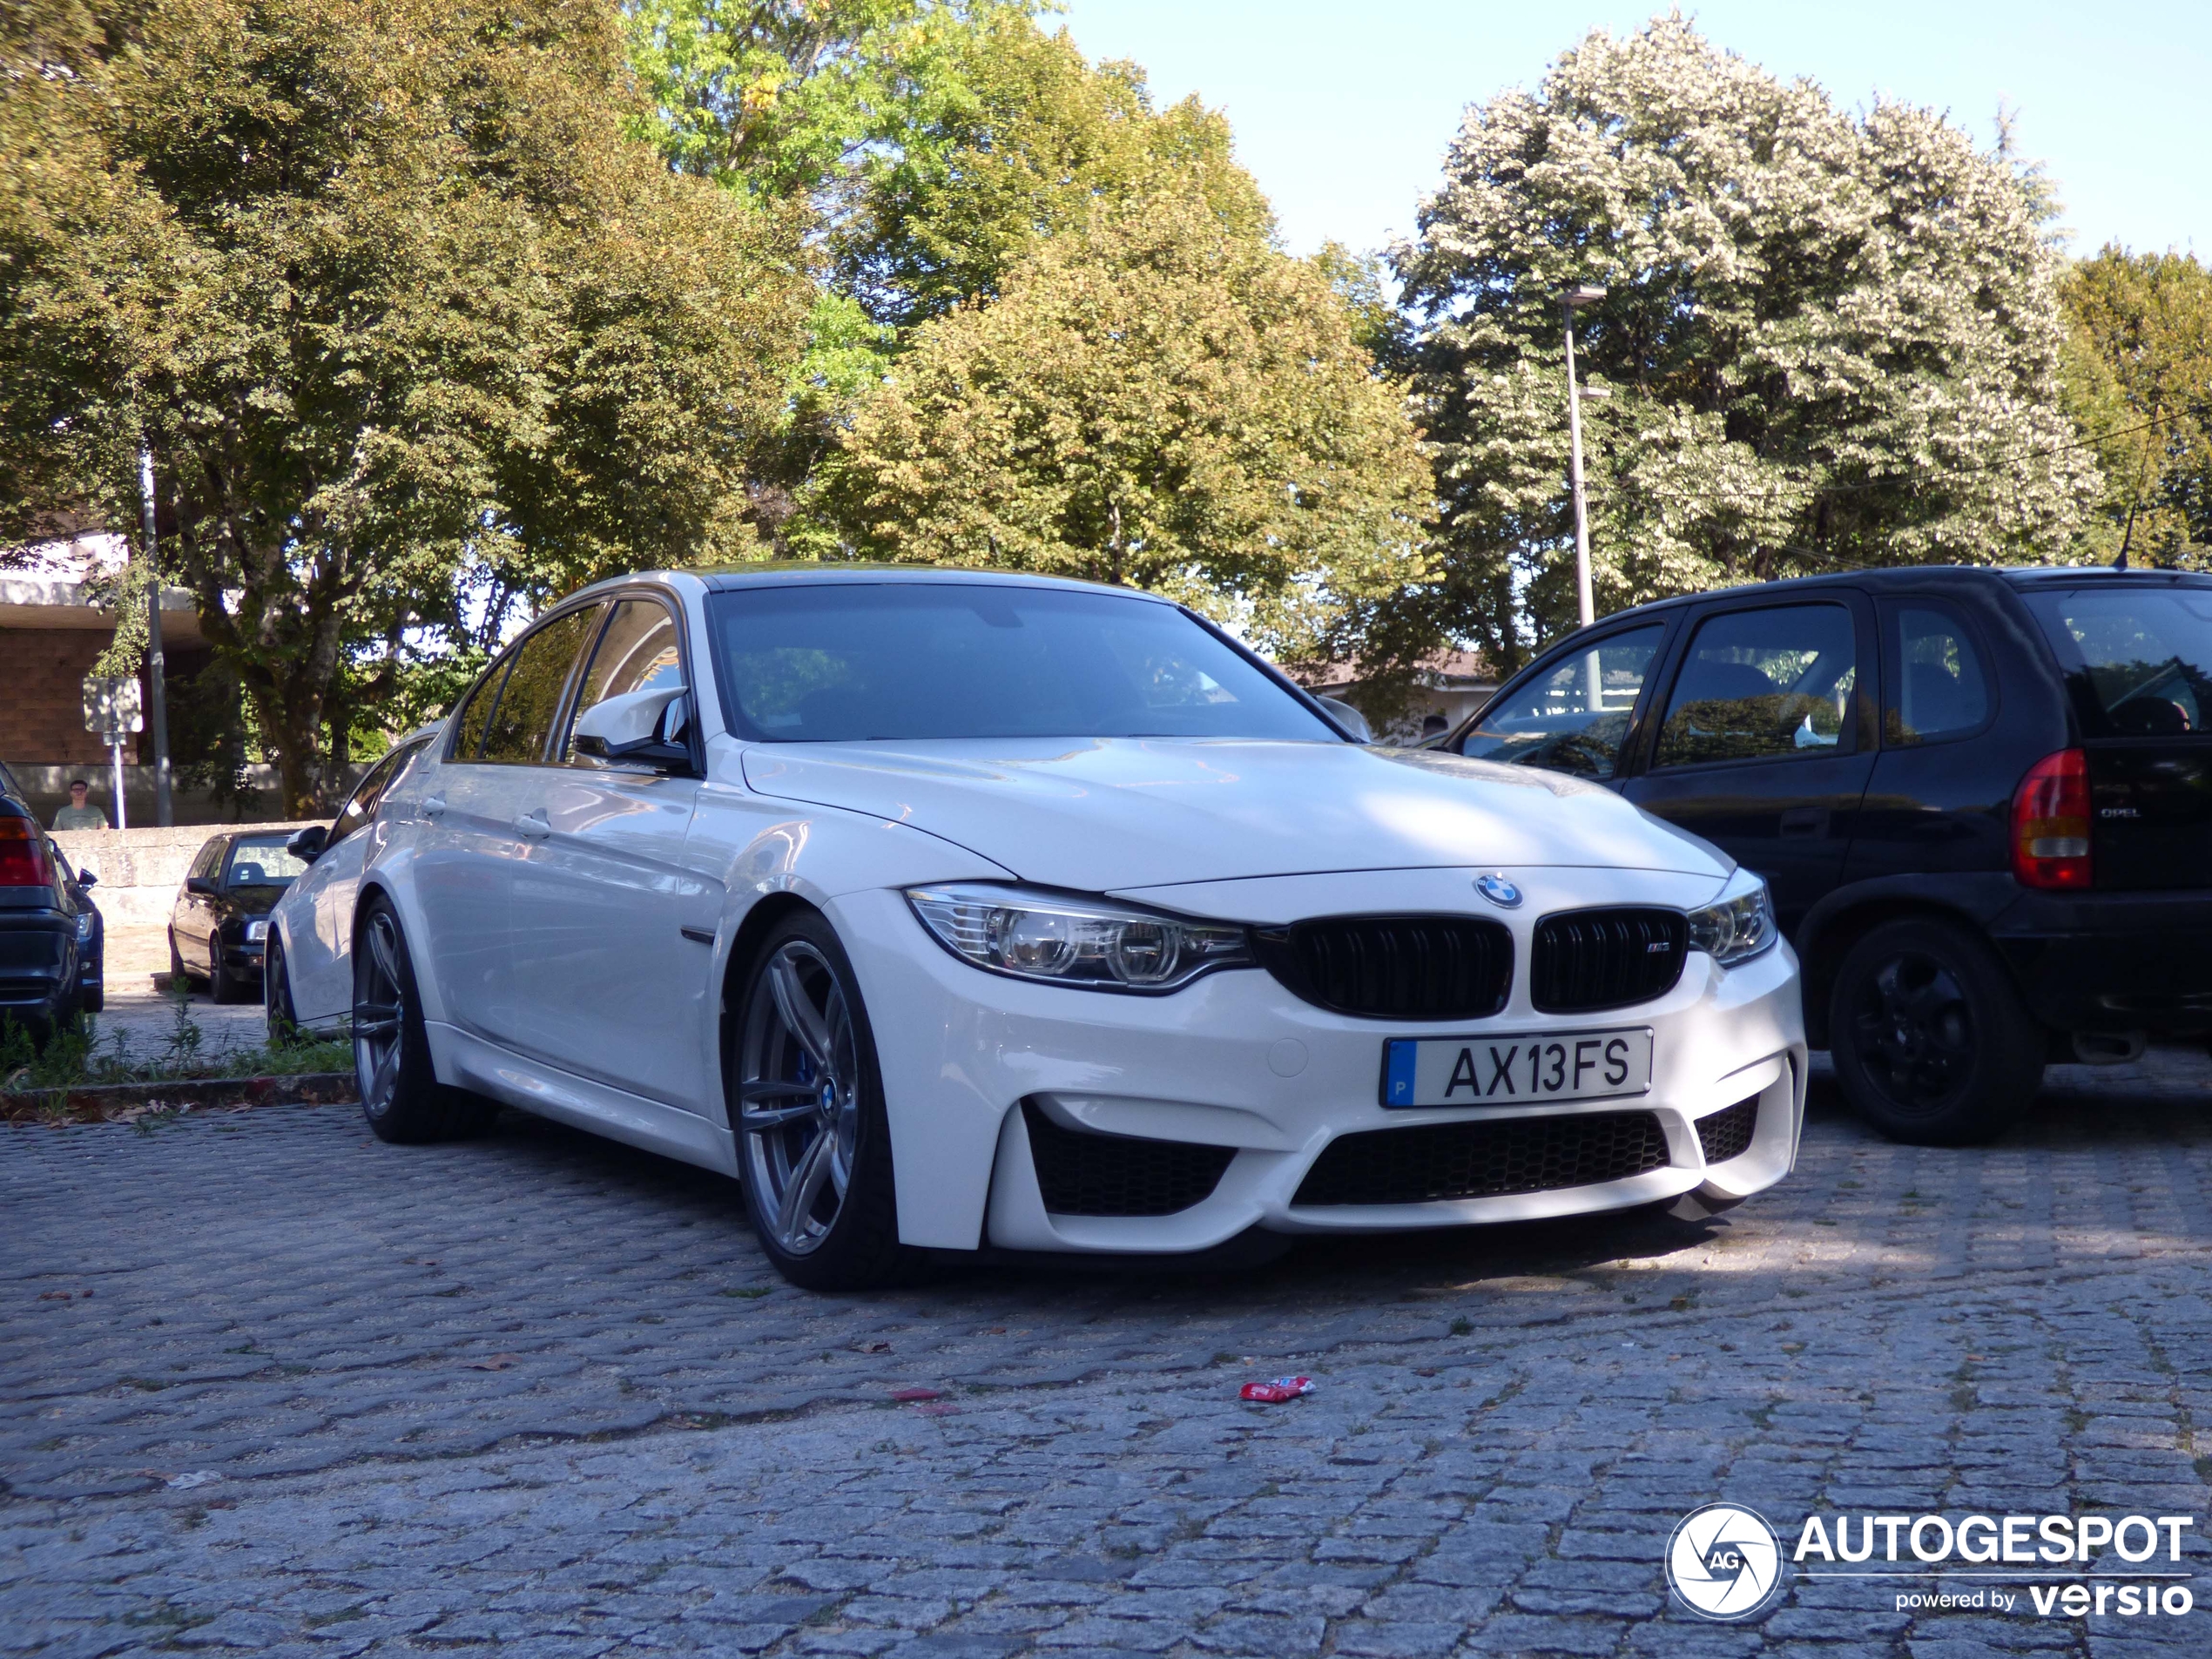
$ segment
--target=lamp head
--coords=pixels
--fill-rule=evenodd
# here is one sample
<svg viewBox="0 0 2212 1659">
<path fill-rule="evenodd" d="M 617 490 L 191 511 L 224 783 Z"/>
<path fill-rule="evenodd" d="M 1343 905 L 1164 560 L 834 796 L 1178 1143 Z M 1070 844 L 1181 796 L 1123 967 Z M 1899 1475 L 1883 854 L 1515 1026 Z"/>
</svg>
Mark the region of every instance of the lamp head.
<svg viewBox="0 0 2212 1659">
<path fill-rule="evenodd" d="M 1579 285 L 1565 292 L 1561 297 L 1561 302 L 1570 312 L 1606 298 L 1608 291 L 1606 287 L 1587 283 Z"/>
</svg>

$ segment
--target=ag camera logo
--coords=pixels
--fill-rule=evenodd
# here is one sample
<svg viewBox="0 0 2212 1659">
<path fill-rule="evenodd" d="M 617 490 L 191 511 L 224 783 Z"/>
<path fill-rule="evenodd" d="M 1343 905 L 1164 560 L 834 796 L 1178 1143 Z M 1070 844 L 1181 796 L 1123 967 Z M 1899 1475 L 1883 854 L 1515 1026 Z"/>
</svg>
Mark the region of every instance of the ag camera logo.
<svg viewBox="0 0 2212 1659">
<path fill-rule="evenodd" d="M 1699 1617 L 1716 1622 L 1736 1622 L 1753 1617 L 1771 1604 L 1781 1587 L 1783 1549 L 1777 1534 L 1759 1513 L 1738 1505 L 1719 1501 L 1695 1510 L 1679 1523 L 1669 1541 L 1666 1561 L 1669 1584 L 1685 1608 Z"/>
</svg>

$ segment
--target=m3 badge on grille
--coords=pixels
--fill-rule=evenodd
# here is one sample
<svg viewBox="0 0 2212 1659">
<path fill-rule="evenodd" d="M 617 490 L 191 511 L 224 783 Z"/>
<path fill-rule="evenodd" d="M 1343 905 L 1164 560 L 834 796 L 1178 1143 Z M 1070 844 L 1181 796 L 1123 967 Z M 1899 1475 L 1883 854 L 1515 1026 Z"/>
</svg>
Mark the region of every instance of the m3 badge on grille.
<svg viewBox="0 0 2212 1659">
<path fill-rule="evenodd" d="M 1502 907 L 1516 907 L 1521 903 L 1523 895 L 1516 884 L 1501 873 L 1491 873 L 1477 877 L 1474 885 L 1482 896 Z"/>
<path fill-rule="evenodd" d="M 1651 1085 L 1652 1030 L 1640 1027 L 1607 1030 L 1460 1038 L 1390 1040 L 1386 1042 L 1381 1103 L 1386 1107 L 1491 1106 L 1615 1097 L 1646 1094 Z"/>
</svg>

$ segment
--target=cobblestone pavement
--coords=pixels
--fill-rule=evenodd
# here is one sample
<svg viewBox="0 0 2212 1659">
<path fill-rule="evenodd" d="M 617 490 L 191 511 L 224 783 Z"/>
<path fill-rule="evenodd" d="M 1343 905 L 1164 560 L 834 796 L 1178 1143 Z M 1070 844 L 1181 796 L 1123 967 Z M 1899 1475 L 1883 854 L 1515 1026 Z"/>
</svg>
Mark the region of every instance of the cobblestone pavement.
<svg viewBox="0 0 2212 1659">
<path fill-rule="evenodd" d="M 1310 1240 L 1270 1268 L 1234 1276 L 962 1271 L 894 1294 L 826 1298 L 785 1287 L 759 1258 L 725 1183 L 655 1158 L 512 1115 L 487 1142 L 420 1150 L 374 1143 L 350 1108 L 270 1109 L 142 1126 L 0 1130 L 0 1655 L 75 1659 L 145 1651 L 892 1654 L 1611 1654 L 2212 1652 L 2212 1573 L 2183 1616 L 2036 1616 L 2019 1582 L 2013 1611 L 1896 1612 L 1897 1583 L 1804 1576 L 1755 1624 L 1702 1624 L 1667 1601 L 1660 1561 L 1677 1520 L 1715 1498 L 1757 1506 L 1791 1539 L 1809 1512 L 2195 1515 L 2185 1571 L 2203 1571 L 2212 1413 L 2212 1063 L 2169 1053 L 2110 1073 L 2068 1069 L 1998 1147 L 1959 1152 L 1894 1147 L 1869 1136 L 1818 1091 L 1799 1170 L 1786 1185 L 1699 1227 L 1651 1217 L 1345 1244 Z M 1240 1382 L 1294 1369 L 1318 1379 L 1313 1396 L 1271 1408 L 1238 1401 Z M 1987 1591 L 1986 1582 L 1920 1578 L 1911 1590 Z"/>
</svg>

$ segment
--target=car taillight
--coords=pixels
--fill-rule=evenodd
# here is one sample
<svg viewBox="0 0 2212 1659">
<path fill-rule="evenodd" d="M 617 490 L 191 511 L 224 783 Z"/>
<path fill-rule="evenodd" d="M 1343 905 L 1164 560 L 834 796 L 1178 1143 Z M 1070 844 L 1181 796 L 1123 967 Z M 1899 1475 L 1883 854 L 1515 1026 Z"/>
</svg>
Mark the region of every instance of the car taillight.
<svg viewBox="0 0 2212 1659">
<path fill-rule="evenodd" d="M 2091 833 L 2091 798 L 2086 752 L 2072 748 L 2047 757 L 2027 772 L 2013 799 L 2013 868 L 2017 880 L 2024 886 L 2042 889 L 2087 889 L 2092 884 Z"/>
<path fill-rule="evenodd" d="M 35 826 L 26 819 L 0 816 L 0 887 L 51 887 L 54 878 L 43 842 Z"/>
</svg>

